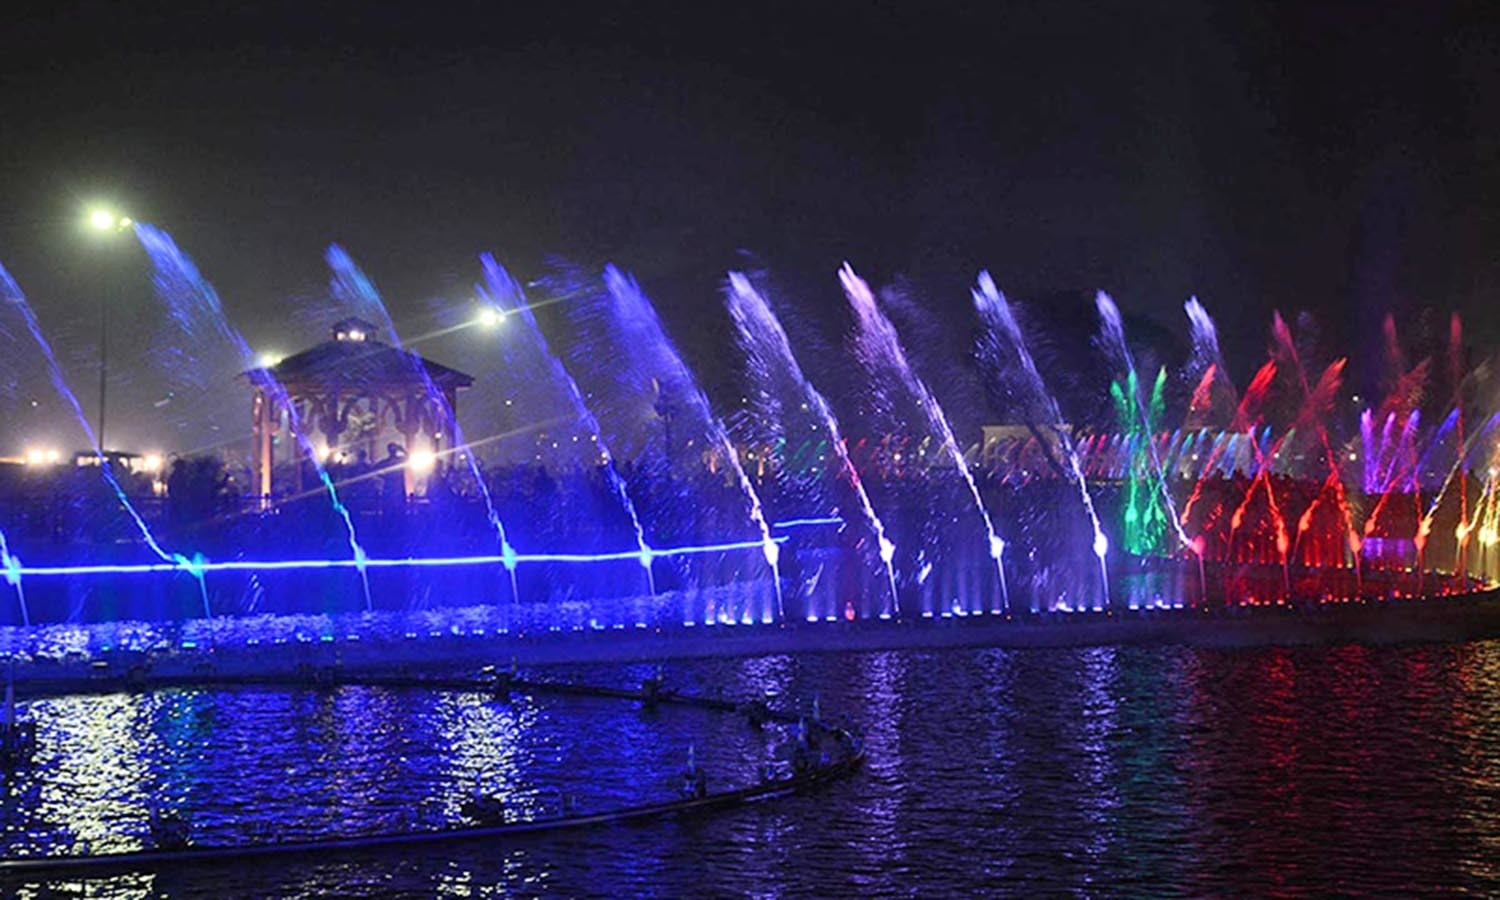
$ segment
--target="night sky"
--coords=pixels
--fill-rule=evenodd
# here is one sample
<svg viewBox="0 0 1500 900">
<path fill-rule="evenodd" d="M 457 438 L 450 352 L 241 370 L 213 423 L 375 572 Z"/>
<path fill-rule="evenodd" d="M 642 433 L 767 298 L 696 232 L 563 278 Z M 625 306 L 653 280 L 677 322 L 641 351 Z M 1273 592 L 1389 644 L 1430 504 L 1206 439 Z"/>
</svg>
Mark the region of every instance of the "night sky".
<svg viewBox="0 0 1500 900">
<path fill-rule="evenodd" d="M 380 284 L 397 322 L 419 331 L 470 296 L 479 251 L 493 251 L 525 281 L 543 276 L 551 255 L 593 266 L 611 260 L 636 272 L 699 369 L 713 369 L 725 324 L 718 284 L 726 268 L 754 263 L 775 274 L 821 329 L 815 340 L 837 342 L 842 300 L 833 271 L 846 258 L 877 284 L 907 278 L 950 362 L 963 357 L 973 325 L 966 287 L 983 266 L 1016 298 L 1107 288 L 1127 312 L 1186 334 L 1181 302 L 1196 293 L 1218 319 L 1234 377 L 1243 382 L 1262 353 L 1271 309 L 1311 312 L 1329 354 L 1351 354 L 1356 377 L 1369 378 L 1380 315 L 1390 309 L 1417 343 L 1460 310 L 1481 356 L 1500 334 L 1500 218 L 1500 35 L 1479 4 L 1403 3 L 692 4 L 639 10 L 628 4 L 202 4 L 192 13 L 153 12 L 135 4 L 58 2 L 9 18 L 0 42 L 0 259 L 22 284 L 80 388 L 93 386 L 98 297 L 109 297 L 121 320 L 117 411 L 149 407 L 159 387 L 125 360 L 150 352 L 146 325 L 156 309 L 141 253 L 92 238 L 79 227 L 86 204 L 100 199 L 169 230 L 198 262 L 254 345 L 292 351 L 322 338 L 323 248 L 340 241 Z M 12 357 L 0 424 L 0 456 L 55 420 L 62 408 L 44 399 Z M 152 439 L 123 425 L 121 444 Z M 225 426 L 248 431 L 248 410 Z"/>
</svg>

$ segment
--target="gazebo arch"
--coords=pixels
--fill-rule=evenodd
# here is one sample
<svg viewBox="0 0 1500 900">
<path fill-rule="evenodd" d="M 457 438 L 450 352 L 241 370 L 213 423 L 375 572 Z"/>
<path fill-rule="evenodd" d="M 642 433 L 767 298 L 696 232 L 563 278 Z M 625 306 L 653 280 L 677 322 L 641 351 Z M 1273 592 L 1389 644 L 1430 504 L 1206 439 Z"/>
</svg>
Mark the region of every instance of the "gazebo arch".
<svg viewBox="0 0 1500 900">
<path fill-rule="evenodd" d="M 291 429 L 296 421 L 312 444 L 328 456 L 343 453 L 352 456 L 364 449 L 373 462 L 379 448 L 396 437 L 408 455 L 424 448 L 440 454 L 455 433 L 457 393 L 473 385 L 472 376 L 376 340 L 377 328 L 363 319 L 348 318 L 333 324 L 330 339 L 272 365 L 242 373 L 252 389 L 253 473 L 255 489 L 265 504 L 274 494 L 273 473 L 278 460 L 276 435 L 283 432 L 294 439 L 284 442 L 283 461 L 293 463 L 298 492 L 302 491 L 301 464 L 306 456 Z M 407 491 L 414 489 L 412 474 L 407 474 Z"/>
</svg>

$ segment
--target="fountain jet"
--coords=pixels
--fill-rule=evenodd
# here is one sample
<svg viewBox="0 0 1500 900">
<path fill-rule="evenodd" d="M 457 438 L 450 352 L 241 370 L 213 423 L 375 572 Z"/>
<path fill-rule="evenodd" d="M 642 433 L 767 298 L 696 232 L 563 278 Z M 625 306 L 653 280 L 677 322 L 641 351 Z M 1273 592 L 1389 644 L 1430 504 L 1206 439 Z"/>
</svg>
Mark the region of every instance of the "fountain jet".
<svg viewBox="0 0 1500 900">
<path fill-rule="evenodd" d="M 660 376 L 678 392 L 696 420 L 702 423 L 709 443 L 732 472 L 746 505 L 749 518 L 760 535 L 762 552 L 772 575 L 778 620 L 784 617 L 779 561 L 779 547 L 771 535 L 759 495 L 747 475 L 721 420 L 713 414 L 707 398 L 697 385 L 690 370 L 664 330 L 653 306 L 635 279 L 610 264 L 603 275 L 610 302 L 610 311 L 620 336 L 652 354 L 651 363 L 658 368 Z"/>
<path fill-rule="evenodd" d="M 647 542 L 643 524 L 596 418 L 586 404 L 578 384 L 557 356 L 553 353 L 527 302 L 522 288 L 490 254 L 483 254 L 480 258 L 486 283 L 480 289 L 504 316 L 520 318 L 525 324 L 536 349 L 550 369 L 554 382 L 564 386 L 573 405 L 575 420 L 583 424 L 599 449 L 609 487 L 630 520 L 639 553 L 639 560 L 645 572 L 649 591 L 654 598 L 656 589 L 653 571 L 653 551 Z"/>
</svg>

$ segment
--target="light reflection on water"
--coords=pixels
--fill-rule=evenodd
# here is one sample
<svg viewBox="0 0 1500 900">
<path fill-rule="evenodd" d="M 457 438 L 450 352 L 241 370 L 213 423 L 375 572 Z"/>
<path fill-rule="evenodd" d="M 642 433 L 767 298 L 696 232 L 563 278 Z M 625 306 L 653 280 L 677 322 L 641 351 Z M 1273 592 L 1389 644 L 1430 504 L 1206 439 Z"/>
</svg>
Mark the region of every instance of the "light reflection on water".
<svg viewBox="0 0 1500 900">
<path fill-rule="evenodd" d="M 154 892 L 233 894 L 418 894 L 699 895 L 704 885 L 735 895 L 1147 894 L 1154 896 L 1310 895 L 1333 892 L 1500 893 L 1500 643 L 1448 646 L 1217 651 L 1159 647 L 832 654 L 674 663 L 665 669 L 669 686 L 748 697 L 770 693 L 807 704 L 817 692 L 830 719 L 848 715 L 864 729 L 872 757 L 866 773 L 821 792 L 737 811 L 521 842 L 309 859 L 278 866 L 191 870 L 88 882 L 103 895 L 138 896 Z M 548 697 L 511 701 L 454 693 L 347 688 L 321 691 L 187 691 L 39 700 L 28 706 L 40 723 L 44 768 L 9 781 L 3 807 L 10 850 L 139 845 L 152 797 L 187 811 L 199 840 L 424 827 L 451 820 L 477 783 L 506 793 L 518 814 L 554 809 L 556 788 L 576 792 L 590 809 L 665 798 L 692 742 L 717 787 L 750 782 L 779 741 L 734 717 L 666 707 L 644 711 L 622 702 Z M 573 668 L 558 675 L 634 687 L 655 666 Z"/>
<path fill-rule="evenodd" d="M 523 733 L 534 726 L 538 715 L 535 705 L 527 698 L 518 696 L 509 704 L 498 704 L 475 694 L 445 694 L 439 700 L 436 712 L 439 720 L 439 739 L 451 749 L 444 759 L 444 781 L 447 787 L 438 798 L 438 821 L 458 819 L 461 804 L 476 793 L 506 796 L 512 800 L 508 807 L 525 816 L 536 813 L 536 787 L 529 782 L 531 768 L 522 737 Z"/>
</svg>

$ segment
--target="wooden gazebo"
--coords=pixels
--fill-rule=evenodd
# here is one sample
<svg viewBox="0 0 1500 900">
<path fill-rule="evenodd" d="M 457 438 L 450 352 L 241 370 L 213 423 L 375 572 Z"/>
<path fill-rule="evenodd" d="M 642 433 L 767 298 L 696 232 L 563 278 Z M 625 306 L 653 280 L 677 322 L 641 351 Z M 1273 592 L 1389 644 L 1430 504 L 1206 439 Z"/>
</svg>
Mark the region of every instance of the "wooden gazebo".
<svg viewBox="0 0 1500 900">
<path fill-rule="evenodd" d="M 291 429 L 294 422 L 325 457 L 354 455 L 362 449 L 373 462 L 387 442 L 397 442 L 410 454 L 425 449 L 437 455 L 455 432 L 457 392 L 473 385 L 472 376 L 376 340 L 377 329 L 370 322 L 350 317 L 334 324 L 330 339 L 269 366 L 243 373 L 253 390 L 254 483 L 261 498 L 272 497 L 278 442 L 284 446 L 283 461 L 292 462 L 300 490 L 303 450 Z M 293 439 L 279 442 L 274 438 L 280 432 Z"/>
</svg>

